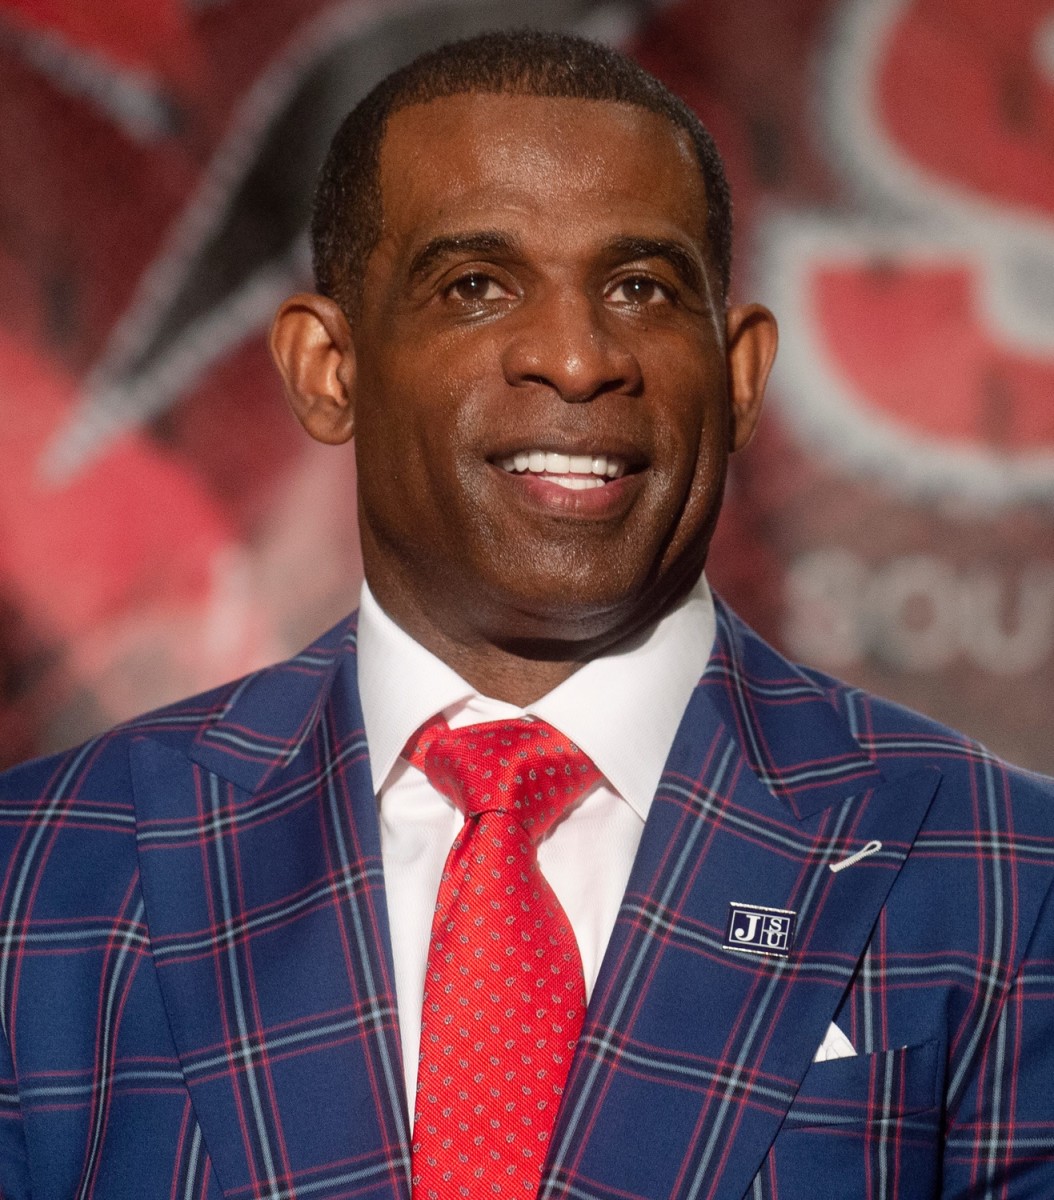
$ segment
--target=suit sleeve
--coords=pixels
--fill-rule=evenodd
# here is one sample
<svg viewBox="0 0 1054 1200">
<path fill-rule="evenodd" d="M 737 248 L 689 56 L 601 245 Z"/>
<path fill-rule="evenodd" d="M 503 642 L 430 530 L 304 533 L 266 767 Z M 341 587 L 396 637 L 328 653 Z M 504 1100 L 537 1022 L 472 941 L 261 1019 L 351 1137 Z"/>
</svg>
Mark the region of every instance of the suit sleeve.
<svg viewBox="0 0 1054 1200">
<path fill-rule="evenodd" d="M 26 1146 L 17 1084 L 9 1045 L 6 1037 L 0 1029 L 0 1200 L 29 1200 L 31 1195 Z"/>
<path fill-rule="evenodd" d="M 943 1197 L 948 1200 L 1032 1200 L 1054 1196 L 1054 885 L 1050 886 L 1024 955 L 1006 993 L 1005 999 L 961 1102 L 951 1116 L 945 1148 Z"/>
</svg>

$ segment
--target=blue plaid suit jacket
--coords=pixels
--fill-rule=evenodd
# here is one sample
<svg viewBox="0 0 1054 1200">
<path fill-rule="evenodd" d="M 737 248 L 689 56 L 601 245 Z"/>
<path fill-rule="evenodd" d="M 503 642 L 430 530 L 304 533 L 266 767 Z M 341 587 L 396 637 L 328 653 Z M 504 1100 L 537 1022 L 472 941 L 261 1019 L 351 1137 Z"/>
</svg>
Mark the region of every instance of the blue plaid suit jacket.
<svg viewBox="0 0 1054 1200">
<path fill-rule="evenodd" d="M 1054 1197 L 1054 791 L 1050 781 L 1013 770 L 950 730 L 786 662 L 720 606 L 716 652 L 688 707 L 659 788 L 576 1055 L 545 1171 L 542 1196 L 588 1200 L 1008 1197 Z M 0 1193 L 6 1199 L 408 1200 L 407 1128 L 378 829 L 356 686 L 354 620 L 289 662 L 142 719 L 74 751 L 12 771 L 0 782 L 3 873 L 0 918 Z M 731 902 L 795 911 L 797 940 L 787 959 L 747 954 L 724 947 Z M 832 1019 L 851 1037 L 859 1056 L 813 1065 L 814 1053 Z M 844 870 L 829 868 L 874 839 L 882 849 Z"/>
</svg>

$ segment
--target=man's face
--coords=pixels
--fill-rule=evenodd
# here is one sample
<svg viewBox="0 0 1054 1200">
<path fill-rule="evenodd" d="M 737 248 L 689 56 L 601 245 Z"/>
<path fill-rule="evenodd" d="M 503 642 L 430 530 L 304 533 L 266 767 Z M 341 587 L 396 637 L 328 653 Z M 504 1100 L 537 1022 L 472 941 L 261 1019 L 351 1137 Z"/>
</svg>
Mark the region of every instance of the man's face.
<svg viewBox="0 0 1054 1200">
<path fill-rule="evenodd" d="M 625 104 L 472 93 L 412 106 L 391 117 L 381 153 L 382 235 L 367 263 L 360 310 L 352 324 L 354 377 L 351 383 L 363 553 L 367 577 L 381 604 L 421 641 L 437 646 L 568 644 L 585 648 L 613 642 L 658 616 L 699 574 L 718 510 L 730 446 L 749 436 L 754 404 L 730 397 L 725 314 L 705 245 L 706 198 L 691 142 L 661 116 Z"/>
</svg>

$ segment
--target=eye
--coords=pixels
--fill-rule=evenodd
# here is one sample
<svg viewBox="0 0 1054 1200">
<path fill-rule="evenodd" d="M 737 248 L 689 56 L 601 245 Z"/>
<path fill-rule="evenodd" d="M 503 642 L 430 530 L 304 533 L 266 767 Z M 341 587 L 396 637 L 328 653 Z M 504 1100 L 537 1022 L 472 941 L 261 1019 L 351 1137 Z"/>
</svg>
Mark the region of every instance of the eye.
<svg viewBox="0 0 1054 1200">
<path fill-rule="evenodd" d="M 453 299 L 470 304 L 492 301 L 507 298 L 508 292 L 493 277 L 481 272 L 470 272 L 460 277 L 448 286 L 445 293 Z"/>
<path fill-rule="evenodd" d="M 639 307 L 643 307 L 672 302 L 674 297 L 670 288 L 647 276 L 639 275 L 626 277 L 621 280 L 608 291 L 606 298 L 614 303 Z"/>
</svg>

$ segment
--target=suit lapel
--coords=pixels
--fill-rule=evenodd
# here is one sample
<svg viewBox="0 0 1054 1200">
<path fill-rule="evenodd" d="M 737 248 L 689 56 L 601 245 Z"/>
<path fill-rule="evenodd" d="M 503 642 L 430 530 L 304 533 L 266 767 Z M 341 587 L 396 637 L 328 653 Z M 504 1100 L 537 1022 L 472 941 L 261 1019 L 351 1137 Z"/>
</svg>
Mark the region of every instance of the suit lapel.
<svg viewBox="0 0 1054 1200">
<path fill-rule="evenodd" d="M 377 819 L 357 693 L 351 628 L 284 665 L 252 678 L 189 748 L 150 739 L 133 748 L 138 838 L 152 949 L 172 1031 L 205 1140 L 225 1195 L 273 1200 L 304 1192 L 320 1199 L 351 1194 L 383 1200 L 404 1200 L 409 1194 L 409 1150 Z"/>
<path fill-rule="evenodd" d="M 543 1195 L 615 1194 L 740 1200 L 762 1161 L 839 1002 L 937 786 L 935 772 L 885 779 L 861 751 L 844 721 L 812 682 L 721 613 L 715 654 L 685 716 L 646 827 L 626 896 L 598 982 L 554 1137 Z M 138 838 L 152 949 L 178 1052 L 216 1173 L 226 1194 L 276 1199 L 304 1189 L 321 1200 L 350 1192 L 375 1200 L 408 1197 L 409 1154 L 377 821 L 355 681 L 352 628 L 245 685 L 188 748 L 177 738 L 144 740 L 134 747 Z M 724 946 L 731 903 L 795 911 L 798 923 L 795 947 L 787 959 L 741 953 Z M 836 874 L 829 867 L 874 839 L 883 850 Z"/>
<path fill-rule="evenodd" d="M 627 893 L 596 987 L 555 1133 L 544 1196 L 605 1194 L 741 1200 L 763 1160 L 855 970 L 877 917 L 932 799 L 940 776 L 928 769 L 893 780 L 880 775 L 817 686 L 721 611 L 718 640 L 707 674 L 688 708 L 647 823 Z M 731 904 L 792 911 L 798 920 L 794 946 L 787 958 L 747 953 L 725 946 Z M 883 849 L 838 872 L 829 869 L 874 839 Z"/>
</svg>

